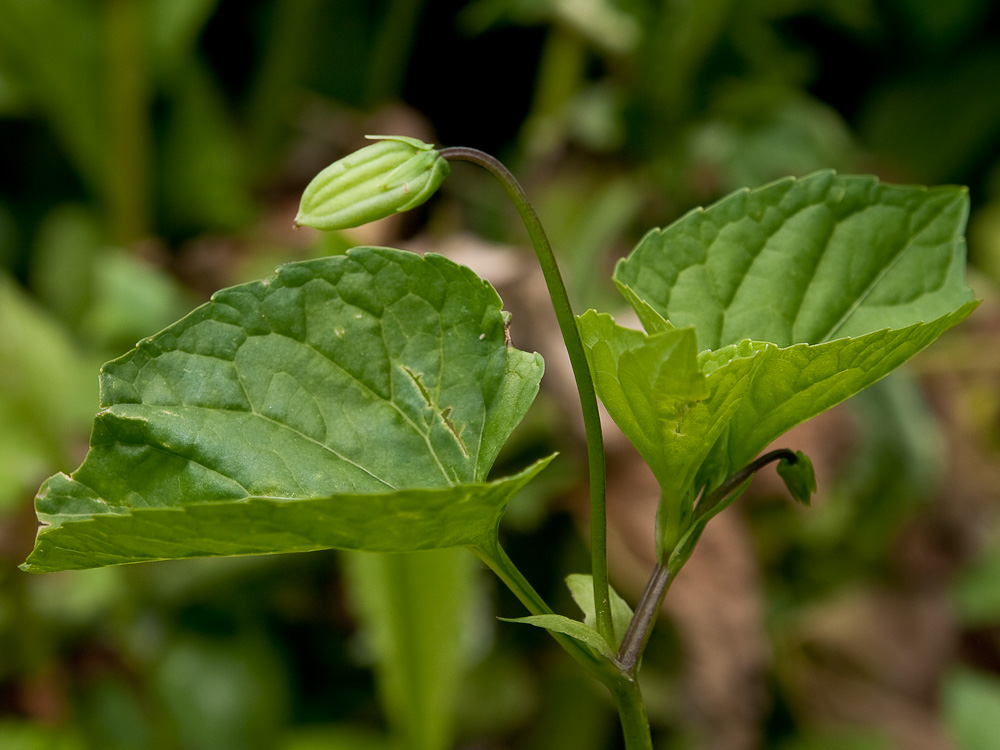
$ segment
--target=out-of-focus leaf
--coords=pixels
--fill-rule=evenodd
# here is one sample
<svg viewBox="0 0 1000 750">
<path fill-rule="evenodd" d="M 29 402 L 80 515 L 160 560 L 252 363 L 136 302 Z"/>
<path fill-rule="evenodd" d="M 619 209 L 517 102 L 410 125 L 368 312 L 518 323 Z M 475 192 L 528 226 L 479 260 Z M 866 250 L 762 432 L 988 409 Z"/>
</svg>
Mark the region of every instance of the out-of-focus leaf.
<svg viewBox="0 0 1000 750">
<path fill-rule="evenodd" d="M 126 252 L 112 248 L 106 248 L 93 260 L 90 302 L 79 322 L 81 335 L 103 347 L 126 346 L 140 339 L 147 331 L 160 329 L 190 308 L 189 299 L 177 282 L 160 269 Z"/>
<path fill-rule="evenodd" d="M 286 734 L 278 746 L 282 750 L 357 750 L 361 748 L 368 750 L 395 750 L 396 746 L 385 734 L 368 728 L 339 724 L 320 727 L 298 728 Z"/>
<path fill-rule="evenodd" d="M 35 505 L 44 527 L 25 568 L 39 571 L 181 557 L 295 551 L 328 547 L 396 551 L 477 544 L 490 538 L 510 497 L 548 462 L 543 460 L 515 477 L 488 483 L 484 479 L 499 450 L 534 398 L 542 370 L 541 358 L 507 346 L 500 298 L 489 284 L 447 259 L 382 248 L 355 248 L 348 255 L 285 265 L 271 279 L 218 291 L 213 300 L 102 369 L 101 404 L 86 461 L 71 477 L 56 474 L 41 489 Z"/>
<path fill-rule="evenodd" d="M 971 627 L 990 627 L 1000 623 L 1000 543 L 994 543 L 993 547 L 979 560 L 961 574 L 955 584 L 952 595 L 959 618 L 964 625 Z"/>
<path fill-rule="evenodd" d="M 6 720 L 0 723 L 0 746 L 7 750 L 85 750 L 86 746 L 81 737 L 71 730 L 61 729 L 45 726 L 24 720 L 18 721 Z"/>
<path fill-rule="evenodd" d="M 860 131 L 865 142 L 911 178 L 931 183 L 968 174 L 979 168 L 984 158 L 989 158 L 1000 134 L 1000 98 L 994 96 L 991 82 L 1000 76 L 1000 53 L 994 48 L 986 48 L 959 58 L 955 63 L 922 69 L 919 75 L 911 74 L 873 88 L 861 117 Z"/>
<path fill-rule="evenodd" d="M 349 26 L 331 24 L 323 15 L 332 12 L 350 12 L 345 4 L 332 5 L 321 0 L 300 0 L 294 3 L 279 3 L 272 8 L 268 34 L 258 60 L 258 68 L 247 109 L 248 141 L 253 174 L 258 175 L 274 168 L 274 158 L 283 152 L 295 120 L 289 116 L 300 106 L 305 82 L 312 67 L 321 62 L 315 51 L 335 46 L 341 51 L 331 35 L 352 33 Z M 357 77 L 352 70 L 346 76 Z"/>
<path fill-rule="evenodd" d="M 419 750 L 444 750 L 454 744 L 456 709 L 471 644 L 469 638 L 476 631 L 472 619 L 477 608 L 468 606 L 474 597 L 476 559 L 464 549 L 450 549 L 401 554 L 350 553 L 346 557 L 351 596 L 355 602 L 360 621 L 372 639 L 382 704 L 399 746 Z"/>
<path fill-rule="evenodd" d="M 32 107 L 43 114 L 55 130 L 67 153 L 87 182 L 100 195 L 105 186 L 107 147 L 105 114 L 97 104 L 101 100 L 100 14 L 94 13 L 92 4 L 83 0 L 40 0 L 0 0 L 0 46 L 22 78 L 20 89 L 30 99 Z"/>
<path fill-rule="evenodd" d="M 39 226 L 31 256 L 30 278 L 32 289 L 46 306 L 62 318 L 65 323 L 79 333 L 87 333 L 80 330 L 81 319 L 94 297 L 94 270 L 105 242 L 95 216 L 85 207 L 78 205 L 60 205 L 49 212 Z M 133 342 L 141 336 L 135 336 Z"/>
<path fill-rule="evenodd" d="M 564 273 L 570 275 L 567 285 L 575 292 L 574 306 L 600 308 L 614 293 L 607 276 L 593 271 L 604 263 L 609 249 L 625 234 L 640 210 L 643 198 L 641 189 L 631 180 L 624 178 L 608 180 L 605 175 L 596 174 L 556 180 L 543 187 L 535 203 L 539 215 L 543 220 L 553 247 L 566 254 Z"/>
<path fill-rule="evenodd" d="M 152 0 L 145 3 L 147 14 L 147 29 L 153 61 L 169 77 L 174 68 L 182 63 L 185 57 L 191 54 L 191 49 L 197 41 L 200 32 L 213 11 L 219 3 L 219 0 Z"/>
<path fill-rule="evenodd" d="M 0 56 L 0 117 L 7 117 L 25 114 L 28 109 L 28 98 L 23 91 L 16 75 L 12 75 L 12 71 L 3 67 L 4 63 L 2 56 Z"/>
<path fill-rule="evenodd" d="M 959 667 L 947 677 L 944 684 L 943 711 L 946 724 L 958 750 L 994 750 L 1000 731 L 1000 681 L 994 676 Z"/>
<path fill-rule="evenodd" d="M 969 234 L 970 245 L 976 249 L 972 261 L 976 268 L 986 274 L 997 288 L 1000 284 L 1000 198 L 994 198 L 989 202 L 981 206 L 971 217 Z"/>
<path fill-rule="evenodd" d="M 265 750 L 275 747 L 287 717 L 289 698 L 287 679 L 283 664 L 265 639 L 251 634 L 240 633 L 223 639 L 183 635 L 170 642 L 155 665 L 152 678 L 158 697 L 169 712 L 178 746 L 198 750 Z"/>
<path fill-rule="evenodd" d="M 87 688 L 78 699 L 79 722 L 89 747 L 100 747 L 109 750 L 129 750 L 136 747 L 149 747 L 155 745 L 155 728 L 149 712 L 145 711 L 139 696 L 134 688 L 123 675 L 108 673 L 93 677 L 87 684 Z"/>
<path fill-rule="evenodd" d="M 711 175 L 716 195 L 747 185 L 763 184 L 785 175 L 804 175 L 823 168 L 847 166 L 852 145 L 849 127 L 834 110 L 813 99 L 790 91 L 786 87 L 752 86 L 742 80 L 724 91 L 716 105 L 715 116 L 693 130 L 688 148 L 695 170 Z"/>
<path fill-rule="evenodd" d="M 484 659 L 476 662 L 464 677 L 457 711 L 463 736 L 484 736 L 509 734 L 528 723 L 536 716 L 540 698 L 534 665 L 528 660 L 511 658 L 511 654 L 504 649 L 493 647 Z"/>
<path fill-rule="evenodd" d="M 993 7 L 991 0 L 954 0 L 944 3 L 933 0 L 893 0 L 890 4 L 894 13 L 924 49 L 930 52 L 939 52 L 948 50 L 974 30 L 977 25 L 986 22 L 985 17 Z"/>
<path fill-rule="evenodd" d="M 108 246 L 94 216 L 82 206 L 62 205 L 52 210 L 41 224 L 32 254 L 31 277 L 32 286 L 43 302 L 60 316 L 78 337 L 95 346 L 118 348 L 131 345 L 150 331 L 162 328 L 191 308 L 191 301 L 179 284 L 163 270 L 124 250 Z"/>
<path fill-rule="evenodd" d="M 37 578 L 26 591 L 26 597 L 34 614 L 48 621 L 59 623 L 61 627 L 75 627 L 80 628 L 97 624 L 111 612 L 118 603 L 129 595 L 123 571 L 117 568 L 105 568 L 86 571 L 77 571 L 72 574 L 59 574 Z"/>
<path fill-rule="evenodd" d="M 196 59 L 190 58 L 166 86 L 171 98 L 160 166 L 165 218 L 174 231 L 195 231 L 206 227 L 234 230 L 244 228 L 254 215 L 249 183 L 250 167 L 243 153 L 242 137 L 230 118 L 223 93 Z"/>
<path fill-rule="evenodd" d="M 85 431 L 90 417 L 95 389 L 92 374 L 93 365 L 73 344 L 66 332 L 26 295 L 13 280 L 0 273 L 0 419 L 4 427 L 0 432 L 0 511 L 19 501 L 40 476 L 69 460 L 68 444 Z"/>
</svg>

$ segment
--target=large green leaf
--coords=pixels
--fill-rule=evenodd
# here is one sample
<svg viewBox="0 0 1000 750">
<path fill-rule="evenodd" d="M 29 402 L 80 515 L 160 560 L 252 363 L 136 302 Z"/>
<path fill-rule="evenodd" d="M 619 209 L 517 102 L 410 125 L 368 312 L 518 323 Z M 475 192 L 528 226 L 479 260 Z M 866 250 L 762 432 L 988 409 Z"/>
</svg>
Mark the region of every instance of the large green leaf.
<svg viewBox="0 0 1000 750">
<path fill-rule="evenodd" d="M 966 189 L 951 187 L 928 188 L 888 185 L 868 176 L 841 176 L 827 170 L 801 179 L 788 178 L 754 190 L 737 191 L 709 208 L 693 210 L 666 229 L 651 231 L 615 270 L 615 281 L 629 299 L 639 298 L 675 327 L 695 326 L 699 350 L 716 349 L 748 339 L 784 347 L 799 343 L 811 344 L 934 320 L 974 299 L 964 280 L 965 243 L 963 233 L 968 213 Z M 645 326 L 649 318 L 639 310 Z"/>
<path fill-rule="evenodd" d="M 977 306 L 974 301 L 957 306 L 955 311 L 924 323 L 917 323 L 903 328 L 876 331 L 862 336 L 834 340 L 815 345 L 803 343 L 788 347 L 766 346 L 755 357 L 759 362 L 753 376 L 739 381 L 740 398 L 739 407 L 716 442 L 709 458 L 699 475 L 700 482 L 713 485 L 723 480 L 728 474 L 749 462 L 757 453 L 790 428 L 849 398 L 883 377 L 927 346 L 948 329 L 963 320 Z M 737 367 L 735 362 L 720 368 L 720 377 Z"/>
<path fill-rule="evenodd" d="M 616 270 L 615 281 L 641 318 L 647 333 L 622 328 L 607 316 L 588 311 L 579 321 L 598 391 L 612 416 L 651 466 L 662 487 L 659 540 L 668 547 L 679 538 L 691 517 L 692 498 L 704 487 L 716 487 L 787 429 L 846 399 L 890 372 L 972 312 L 976 303 L 964 280 L 964 226 L 967 214 L 967 193 L 957 188 L 931 189 L 885 185 L 870 177 L 847 177 L 824 171 L 800 180 L 787 179 L 756 190 L 738 192 L 706 210 L 697 209 L 666 229 L 650 232 Z"/>
<path fill-rule="evenodd" d="M 43 485 L 35 504 L 42 528 L 26 569 L 51 570 L 190 556 L 266 553 L 332 547 L 392 551 L 475 544 L 493 532 L 506 502 L 545 462 L 505 481 L 484 481 L 497 453 L 534 398 L 542 372 L 541 358 L 506 346 L 500 298 L 488 283 L 439 255 L 420 256 L 386 248 L 356 248 L 344 256 L 286 265 L 268 280 L 222 290 L 209 302 L 101 370 L 101 405 L 85 461 L 72 476 L 56 475 Z"/>
</svg>

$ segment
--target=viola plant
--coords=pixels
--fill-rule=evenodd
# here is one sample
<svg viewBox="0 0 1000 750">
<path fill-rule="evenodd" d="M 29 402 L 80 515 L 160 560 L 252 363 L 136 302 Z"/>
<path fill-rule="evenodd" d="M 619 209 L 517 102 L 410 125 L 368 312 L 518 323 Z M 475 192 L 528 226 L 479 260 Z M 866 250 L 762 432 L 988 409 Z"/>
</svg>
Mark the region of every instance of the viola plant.
<svg viewBox="0 0 1000 750">
<path fill-rule="evenodd" d="M 591 496 L 591 572 L 566 579 L 583 621 L 553 612 L 503 551 L 497 533 L 506 504 L 554 458 L 544 459 L 507 478 L 487 478 L 501 447 L 530 407 L 543 373 L 542 358 L 511 346 L 503 303 L 489 282 L 442 256 L 360 246 L 340 256 L 283 265 L 268 279 L 218 291 L 209 302 L 102 368 L 100 402 L 88 455 L 73 475 L 57 474 L 44 483 L 35 502 L 41 529 L 23 570 L 40 572 L 189 557 L 262 554 L 335 548 L 392 552 L 463 546 L 480 556 L 531 612 L 518 621 L 547 629 L 614 696 L 629 750 L 653 747 L 637 678 L 645 644 L 667 591 L 711 518 L 737 499 L 759 468 L 774 461 L 793 498 L 807 505 L 816 483 L 807 456 L 785 449 L 757 455 L 785 431 L 873 384 L 971 313 L 977 303 L 964 280 L 966 191 L 954 187 L 924 188 L 883 184 L 874 178 L 825 172 L 742 191 L 646 236 L 614 272 L 614 280 L 645 329 L 628 329 L 593 309 L 576 318 L 543 228 L 514 177 L 495 158 L 468 148 L 435 149 L 411 138 L 387 137 L 329 166 L 306 188 L 295 224 L 329 230 L 354 226 L 423 204 L 448 176 L 451 161 L 473 162 L 497 176 L 518 208 L 536 250 L 576 377 L 587 433 Z M 662 490 L 658 510 L 650 522 L 659 561 L 634 612 L 608 585 L 605 536 L 605 476 L 597 397 L 650 466 Z"/>
</svg>

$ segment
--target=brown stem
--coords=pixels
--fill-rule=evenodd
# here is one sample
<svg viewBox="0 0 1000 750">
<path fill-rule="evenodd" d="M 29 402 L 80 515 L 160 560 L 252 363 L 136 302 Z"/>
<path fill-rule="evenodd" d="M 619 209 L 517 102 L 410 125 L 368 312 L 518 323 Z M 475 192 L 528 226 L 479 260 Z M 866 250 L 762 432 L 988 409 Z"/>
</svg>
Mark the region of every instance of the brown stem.
<svg viewBox="0 0 1000 750">
<path fill-rule="evenodd" d="M 660 609 L 671 579 L 671 574 L 668 568 L 657 564 L 636 607 L 634 614 L 622 641 L 616 660 L 617 665 L 625 674 L 633 676 L 637 673 L 639 660 L 652 630 L 652 626 Z"/>
</svg>

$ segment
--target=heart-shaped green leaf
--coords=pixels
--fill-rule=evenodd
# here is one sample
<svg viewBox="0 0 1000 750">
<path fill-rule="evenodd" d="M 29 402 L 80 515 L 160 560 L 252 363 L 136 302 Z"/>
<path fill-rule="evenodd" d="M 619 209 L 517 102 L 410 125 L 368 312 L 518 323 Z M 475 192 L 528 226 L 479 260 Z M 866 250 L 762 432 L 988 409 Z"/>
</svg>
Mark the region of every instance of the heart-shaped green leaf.
<svg viewBox="0 0 1000 750">
<path fill-rule="evenodd" d="M 53 570 L 176 557 L 264 553 L 330 547 L 398 551 L 471 544 L 494 532 L 505 503 L 543 464 L 505 481 L 486 483 L 486 475 L 504 441 L 532 403 L 542 372 L 541 358 L 506 346 L 500 298 L 487 282 L 439 255 L 420 256 L 386 248 L 356 248 L 346 255 L 282 266 L 272 278 L 219 291 L 209 302 L 101 370 L 101 404 L 86 460 L 72 476 L 57 475 L 44 484 L 35 503 L 43 527 L 26 569 Z"/>
<path fill-rule="evenodd" d="M 716 487 L 787 429 L 848 398 L 890 372 L 973 311 L 976 303 L 964 280 L 964 226 L 968 209 L 966 192 L 961 189 L 888 186 L 870 177 L 852 177 L 823 172 L 799 180 L 789 179 L 755 190 L 737 192 L 706 210 L 697 209 L 664 230 L 651 231 L 616 269 L 615 282 L 636 310 L 648 334 L 622 328 L 607 317 L 588 311 L 579 321 L 599 394 L 613 417 L 654 470 L 662 489 L 658 537 L 668 553 L 691 518 L 691 500 L 700 489 Z M 697 393 L 695 369 L 704 379 L 702 397 Z"/>
<path fill-rule="evenodd" d="M 883 184 L 871 176 L 841 176 L 827 170 L 799 179 L 787 178 L 755 190 L 739 190 L 707 209 L 695 209 L 664 230 L 652 230 L 615 270 L 615 282 L 627 297 L 645 301 L 637 310 L 650 331 L 644 311 L 650 308 L 675 327 L 695 327 L 699 350 L 715 350 L 748 339 L 785 347 L 798 343 L 812 344 L 935 320 L 974 300 L 965 282 L 965 244 L 963 233 L 968 213 L 967 190 L 954 187 L 929 188 Z"/>
<path fill-rule="evenodd" d="M 596 630 L 596 608 L 594 599 L 593 576 L 583 574 L 571 574 L 564 579 L 574 601 L 584 614 L 584 624 Z M 633 616 L 633 611 L 628 604 L 613 588 L 609 588 L 609 601 L 616 639 L 615 648 L 619 647 Z"/>
</svg>

